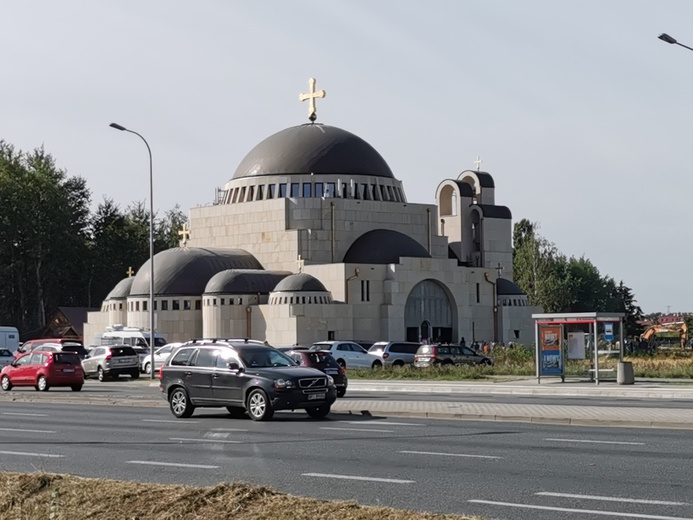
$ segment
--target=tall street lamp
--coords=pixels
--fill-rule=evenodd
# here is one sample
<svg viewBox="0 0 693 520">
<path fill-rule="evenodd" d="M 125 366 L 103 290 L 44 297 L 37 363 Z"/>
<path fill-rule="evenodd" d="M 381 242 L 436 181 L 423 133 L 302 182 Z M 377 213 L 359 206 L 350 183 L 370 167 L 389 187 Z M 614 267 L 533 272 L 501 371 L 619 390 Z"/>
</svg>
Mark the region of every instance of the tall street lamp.
<svg viewBox="0 0 693 520">
<path fill-rule="evenodd" d="M 686 45 L 679 43 L 676 39 L 665 33 L 661 33 L 658 38 L 663 41 L 670 44 L 675 44 L 685 48 L 693 51 L 693 48 L 690 47 Z"/>
<path fill-rule="evenodd" d="M 131 133 L 140 137 L 147 147 L 149 159 L 150 203 L 149 236 L 150 256 L 149 254 L 150 268 L 149 305 L 150 329 L 150 354 L 151 358 L 150 365 L 151 366 L 150 375 L 151 379 L 155 379 L 155 364 L 154 359 L 155 344 L 154 333 L 155 329 L 154 318 L 154 221 L 153 217 L 154 213 L 153 200 L 153 181 L 152 158 L 151 148 L 145 138 L 139 133 L 112 122 L 109 126 L 115 129 Z"/>
</svg>

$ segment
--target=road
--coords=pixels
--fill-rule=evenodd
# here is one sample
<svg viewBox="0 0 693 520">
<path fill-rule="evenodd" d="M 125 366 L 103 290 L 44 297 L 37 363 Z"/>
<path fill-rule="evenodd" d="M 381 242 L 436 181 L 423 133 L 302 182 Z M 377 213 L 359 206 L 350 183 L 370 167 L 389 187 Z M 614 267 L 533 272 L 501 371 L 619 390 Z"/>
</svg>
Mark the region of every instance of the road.
<svg viewBox="0 0 693 520">
<path fill-rule="evenodd" d="M 304 413 L 279 412 L 269 424 L 232 419 L 216 410 L 198 410 L 190 420 L 175 420 L 166 408 L 152 408 L 46 403 L 38 402 L 0 402 L 0 458 L 3 470 L 29 472 L 37 470 L 130 480 L 207 485 L 234 480 L 270 486 L 289 493 L 328 499 L 351 499 L 361 503 L 438 512 L 479 514 L 491 518 L 525 519 L 594 518 L 693 519 L 693 485 L 690 478 L 690 461 L 693 455 L 689 431 L 677 430 L 595 428 L 503 423 L 392 418 L 371 419 L 334 413 L 328 421 L 309 420 Z"/>
</svg>

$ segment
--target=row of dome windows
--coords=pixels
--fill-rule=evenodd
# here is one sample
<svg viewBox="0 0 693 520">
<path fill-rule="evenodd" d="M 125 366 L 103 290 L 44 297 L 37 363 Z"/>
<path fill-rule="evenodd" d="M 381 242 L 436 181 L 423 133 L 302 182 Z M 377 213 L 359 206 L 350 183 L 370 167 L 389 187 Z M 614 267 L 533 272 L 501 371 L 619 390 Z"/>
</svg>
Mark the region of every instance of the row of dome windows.
<svg viewBox="0 0 693 520">
<path fill-rule="evenodd" d="M 287 197 L 296 198 L 302 197 L 307 198 L 347 198 L 359 200 L 391 201 L 396 202 L 406 202 L 400 187 L 373 184 L 343 183 L 328 182 L 308 183 L 299 183 L 284 183 L 232 188 L 226 195 L 224 203 L 229 204 Z"/>
<path fill-rule="evenodd" d="M 328 296 L 289 296 L 291 297 L 283 296 L 275 296 L 270 298 L 269 303 L 278 305 L 279 304 L 326 304 L 333 303 L 332 298 Z"/>
<path fill-rule="evenodd" d="M 529 304 L 528 300 L 524 299 L 510 299 L 504 298 L 498 300 L 498 303 L 502 305 L 503 306 L 528 306 Z"/>
<path fill-rule="evenodd" d="M 314 304 L 323 304 L 332 303 L 332 299 L 327 296 L 297 296 L 293 297 L 281 296 L 276 296 L 271 299 L 269 303 L 274 304 L 301 304 Z M 202 300 L 182 300 L 182 305 L 180 300 L 171 300 L 169 305 L 169 300 L 161 300 L 161 311 L 174 310 L 192 310 L 194 305 L 194 310 L 201 310 L 202 304 Z M 145 299 L 140 307 L 140 301 L 133 301 L 127 302 L 127 310 L 133 312 L 144 311 L 148 311 L 148 301 Z M 110 310 L 118 310 L 122 311 L 124 306 L 124 302 L 107 302 L 102 305 L 102 312 L 106 312 Z M 236 298 L 228 298 L 228 305 L 243 305 L 243 297 Z M 204 302 L 204 306 L 217 306 L 217 298 L 206 298 Z M 224 306 L 227 302 L 226 298 L 219 298 L 219 305 Z M 158 305 L 158 301 L 154 300 L 154 309 L 156 312 Z"/>
</svg>

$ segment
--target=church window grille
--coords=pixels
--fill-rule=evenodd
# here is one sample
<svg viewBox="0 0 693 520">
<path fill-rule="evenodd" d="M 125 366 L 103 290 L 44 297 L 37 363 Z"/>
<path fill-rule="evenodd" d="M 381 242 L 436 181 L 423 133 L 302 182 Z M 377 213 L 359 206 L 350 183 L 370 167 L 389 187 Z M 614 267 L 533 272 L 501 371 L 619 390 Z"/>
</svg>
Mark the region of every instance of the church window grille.
<svg viewBox="0 0 693 520">
<path fill-rule="evenodd" d="M 300 194 L 299 187 L 300 187 L 299 183 L 291 183 L 290 190 L 291 195 L 289 195 L 293 198 L 296 198 L 300 196 Z"/>
<path fill-rule="evenodd" d="M 312 301 L 312 297 L 309 296 L 308 299 L 308 304 L 312 304 L 313 303 Z"/>
<path fill-rule="evenodd" d="M 288 302 L 288 297 L 285 296 L 284 299 L 284 304 L 287 304 Z"/>
<path fill-rule="evenodd" d="M 302 188 L 303 192 L 303 196 L 304 198 L 308 198 L 312 197 L 312 184 L 310 183 L 303 183 Z"/>
<path fill-rule="evenodd" d="M 212 305 L 215 306 L 217 305 L 217 301 L 216 298 L 213 298 L 212 301 Z"/>
<path fill-rule="evenodd" d="M 334 341 L 335 339 L 335 331 L 328 331 L 328 341 Z"/>
<path fill-rule="evenodd" d="M 457 214 L 457 194 L 453 192 L 451 199 L 451 214 L 454 216 L 458 215 Z"/>
<path fill-rule="evenodd" d="M 476 303 L 480 303 L 480 284 L 478 283 L 476 283 Z"/>
<path fill-rule="evenodd" d="M 220 305 L 223 306 L 225 305 L 225 298 L 221 298 L 220 301 Z"/>
<path fill-rule="evenodd" d="M 254 186 L 250 186 L 248 189 L 248 196 L 247 200 L 249 201 L 253 201 L 254 199 Z"/>
<path fill-rule="evenodd" d="M 174 300 L 172 300 L 172 310 L 176 311 L 179 310 L 180 310 L 180 301 L 176 299 Z"/>
<path fill-rule="evenodd" d="M 325 196 L 329 198 L 335 197 L 335 192 L 336 184 L 333 182 L 329 182 L 326 186 L 326 191 Z"/>
<path fill-rule="evenodd" d="M 121 310 L 123 310 L 123 304 L 121 303 L 119 303 L 119 310 L 123 311 Z"/>
<path fill-rule="evenodd" d="M 399 187 L 396 188 L 396 189 L 399 196 L 401 202 L 406 202 L 406 200 L 403 193 Z"/>
<path fill-rule="evenodd" d="M 240 189 L 236 188 L 232 190 L 232 203 L 236 203 L 237 201 L 237 197 Z"/>
<path fill-rule="evenodd" d="M 386 188 L 387 190 L 388 200 L 393 201 L 394 199 L 391 186 L 387 186 Z"/>
<path fill-rule="evenodd" d="M 272 184 L 268 185 L 268 189 L 267 198 L 270 199 L 271 199 L 275 198 L 275 194 L 276 186 L 277 185 Z"/>
<path fill-rule="evenodd" d="M 159 303 L 155 300 L 154 299 L 153 306 L 153 310 L 156 311 L 157 311 L 157 305 Z"/>
<path fill-rule="evenodd" d="M 347 183 L 342 183 L 341 186 L 341 197 L 347 199 L 345 198 L 349 198 L 349 195 Z"/>
<path fill-rule="evenodd" d="M 380 192 L 382 202 L 387 200 L 385 186 L 381 185 L 380 186 Z"/>
<path fill-rule="evenodd" d="M 183 300 L 183 310 L 191 310 L 191 301 L 189 300 Z"/>
<path fill-rule="evenodd" d="M 242 305 L 243 303 L 243 298 L 241 298 L 243 297 L 239 298 L 239 305 Z"/>
<path fill-rule="evenodd" d="M 239 203 L 244 202 L 245 202 L 246 188 L 244 187 L 242 187 L 240 193 L 239 199 Z"/>
<path fill-rule="evenodd" d="M 278 197 L 281 198 L 285 198 L 287 193 L 287 184 L 285 183 L 280 183 L 279 186 L 279 193 Z"/>
<path fill-rule="evenodd" d="M 393 199 L 397 202 L 401 202 L 398 191 L 396 187 L 393 187 L 392 190 L 393 195 Z"/>
<path fill-rule="evenodd" d="M 290 297 L 290 304 L 293 304 L 294 302 L 294 297 Z M 296 299 L 298 300 L 298 298 Z M 296 302 L 298 303 L 298 301 Z"/>
<path fill-rule="evenodd" d="M 361 199 L 361 195 L 360 188 L 358 184 L 354 184 L 353 187 L 353 194 L 354 198 L 359 200 Z"/>
<path fill-rule="evenodd" d="M 257 191 L 257 200 L 263 200 L 264 198 L 264 185 L 259 185 Z"/>
<path fill-rule="evenodd" d="M 148 303 L 147 301 L 143 301 L 142 304 L 142 309 L 145 313 L 148 309 Z"/>
<path fill-rule="evenodd" d="M 322 183 L 316 183 L 315 186 L 315 197 L 323 197 L 324 195 L 324 184 Z"/>
<path fill-rule="evenodd" d="M 367 184 L 362 184 L 361 186 L 361 190 L 363 195 L 363 199 L 366 200 L 370 200 L 370 195 Z"/>
<path fill-rule="evenodd" d="M 168 309 L 168 300 L 162 300 L 161 303 L 161 310 L 163 311 L 167 311 Z"/>
<path fill-rule="evenodd" d="M 362 302 L 366 302 L 370 301 L 370 281 L 368 280 L 361 280 L 361 300 Z"/>
<path fill-rule="evenodd" d="M 302 304 L 305 304 L 306 303 L 306 299 L 304 295 L 302 298 Z"/>
<path fill-rule="evenodd" d="M 371 184 L 371 188 L 372 200 L 381 200 L 379 192 L 376 185 L 375 184 Z"/>
<path fill-rule="evenodd" d="M 201 310 L 201 300 L 195 300 L 195 310 Z"/>
<path fill-rule="evenodd" d="M 229 301 L 229 305 L 234 305 L 234 298 L 230 298 Z"/>
</svg>

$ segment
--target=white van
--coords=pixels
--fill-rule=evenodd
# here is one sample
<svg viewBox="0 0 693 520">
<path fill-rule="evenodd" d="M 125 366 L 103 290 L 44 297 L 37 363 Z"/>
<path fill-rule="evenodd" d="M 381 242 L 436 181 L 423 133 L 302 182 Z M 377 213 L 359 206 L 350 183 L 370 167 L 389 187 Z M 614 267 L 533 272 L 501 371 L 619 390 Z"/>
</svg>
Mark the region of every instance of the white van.
<svg viewBox="0 0 693 520">
<path fill-rule="evenodd" d="M 14 353 L 19 347 L 19 334 L 18 329 L 14 327 L 4 326 L 0 326 L 0 348 L 9 350 Z"/>
<path fill-rule="evenodd" d="M 101 345 L 129 345 L 135 347 L 141 347 L 150 348 L 149 344 L 150 336 L 149 330 L 135 327 L 127 327 L 116 325 L 112 327 L 107 327 L 105 332 L 101 335 Z M 154 347 L 157 348 L 164 346 L 168 343 L 164 337 L 155 332 L 154 337 Z"/>
</svg>

